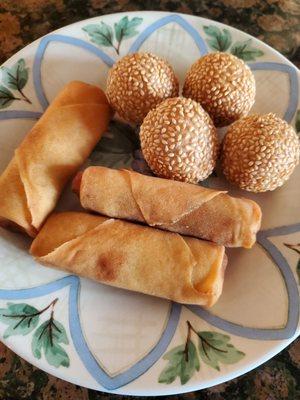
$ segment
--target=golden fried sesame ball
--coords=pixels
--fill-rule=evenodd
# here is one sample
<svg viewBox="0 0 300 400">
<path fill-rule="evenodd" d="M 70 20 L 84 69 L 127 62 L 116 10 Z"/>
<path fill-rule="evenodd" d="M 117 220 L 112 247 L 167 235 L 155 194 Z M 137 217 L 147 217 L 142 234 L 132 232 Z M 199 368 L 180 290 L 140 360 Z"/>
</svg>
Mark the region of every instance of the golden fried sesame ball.
<svg viewBox="0 0 300 400">
<path fill-rule="evenodd" d="M 274 114 L 270 113 L 265 115 L 252 115 L 243 118 L 230 126 L 227 133 L 224 138 L 222 148 L 222 166 L 225 177 L 232 183 L 243 189 L 254 192 L 262 192 L 273 190 L 282 185 L 289 178 L 299 161 L 300 151 L 300 147 L 299 140 L 293 128 L 284 121 Z"/>
<path fill-rule="evenodd" d="M 141 148 L 146 161 L 151 169 L 157 176 L 187 182 L 195 183 L 208 177 L 212 172 L 215 165 L 218 152 L 218 140 L 216 130 L 209 115 L 204 111 L 200 104 L 190 99 L 179 97 L 168 99 L 161 103 L 154 109 L 148 113 L 141 126 L 140 131 Z"/>
<path fill-rule="evenodd" d="M 255 79 L 249 67 L 240 59 L 230 54 L 218 52 L 208 54 L 196 61 L 191 67 L 186 76 L 183 89 L 183 95 L 192 99 L 200 103 L 205 110 L 207 111 L 217 127 L 222 127 L 228 125 L 242 117 L 247 115 L 254 103 L 255 97 Z"/>
<path fill-rule="evenodd" d="M 138 124 L 142 122 L 147 113 L 166 98 L 173 97 L 178 95 L 178 81 L 171 66 L 163 59 L 155 55 L 148 53 L 135 53 L 126 56 L 119 60 L 109 71 L 107 85 L 106 94 L 113 109 L 125 120 L 129 122 Z"/>
</svg>

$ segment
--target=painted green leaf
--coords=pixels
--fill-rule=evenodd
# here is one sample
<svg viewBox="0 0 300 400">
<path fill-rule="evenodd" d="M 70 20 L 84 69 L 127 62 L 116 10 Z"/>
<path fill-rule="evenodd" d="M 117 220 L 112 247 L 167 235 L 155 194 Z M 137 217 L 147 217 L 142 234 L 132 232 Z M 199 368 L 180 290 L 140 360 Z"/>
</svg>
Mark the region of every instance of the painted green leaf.
<svg viewBox="0 0 300 400">
<path fill-rule="evenodd" d="M 114 24 L 114 28 L 117 41 L 120 43 L 124 38 L 130 38 L 138 34 L 138 31 L 135 29 L 142 23 L 143 19 L 144 18 L 135 17 L 130 20 L 129 20 L 127 16 L 124 16 L 119 22 Z"/>
<path fill-rule="evenodd" d="M 60 366 L 69 367 L 70 363 L 69 356 L 60 344 L 67 344 L 69 343 L 66 332 L 62 324 L 57 321 L 50 318 L 50 319 L 41 324 L 38 328 L 34 333 L 31 347 L 34 356 L 40 360 L 43 351 L 46 359 L 49 364 L 58 367 Z"/>
<path fill-rule="evenodd" d="M 217 370 L 221 370 L 220 369 L 219 363 L 228 364 L 232 364 L 237 362 L 241 360 L 246 354 L 236 349 L 230 342 L 230 337 L 226 335 L 220 333 L 208 331 L 202 331 L 197 333 L 199 337 L 199 341 L 198 346 L 200 356 L 203 361 L 208 365 Z"/>
<path fill-rule="evenodd" d="M 298 254 L 300 255 L 300 243 L 294 244 L 284 243 L 284 244 L 287 248 L 292 250 Z"/>
<path fill-rule="evenodd" d="M 26 84 L 28 80 L 28 70 L 30 69 L 26 68 L 26 67 L 24 59 L 20 59 L 11 67 L 3 67 L 1 68 L 2 74 L 2 83 L 9 88 L 16 90 L 20 90 L 23 89 Z"/>
<path fill-rule="evenodd" d="M 181 364 L 181 374 L 180 376 L 181 384 L 184 384 L 189 381 L 192 376 L 194 375 L 195 371 L 199 371 L 200 367 L 199 357 L 198 356 L 197 352 L 196 347 L 193 342 L 190 340 L 188 342 L 188 357 L 183 357 Z"/>
<path fill-rule="evenodd" d="M 255 61 L 257 57 L 260 57 L 264 55 L 263 51 L 262 51 L 251 46 L 252 41 L 253 40 L 249 39 L 245 41 L 243 41 L 235 42 L 231 48 L 231 53 L 245 61 Z"/>
<path fill-rule="evenodd" d="M 204 186 L 202 187 L 210 188 L 210 186 L 212 178 L 217 178 L 218 176 L 216 170 L 214 169 L 210 176 L 204 180 L 199 182 L 198 183 L 199 186 Z"/>
<path fill-rule="evenodd" d="M 138 149 L 134 151 L 133 155 L 133 159 L 131 164 L 131 168 L 135 171 L 145 175 L 152 176 L 154 176 L 149 166 L 143 156 L 141 149 Z"/>
<path fill-rule="evenodd" d="M 300 259 L 299 259 L 297 264 L 297 268 L 296 269 L 299 281 L 300 284 Z"/>
<path fill-rule="evenodd" d="M 132 152 L 138 148 L 139 148 L 139 139 L 133 128 L 126 124 L 120 122 L 112 121 L 109 126 L 107 134 L 101 138 L 96 147 L 96 151 L 107 152 L 117 154 L 123 154 Z"/>
<path fill-rule="evenodd" d="M 229 31 L 230 30 L 224 29 L 220 29 L 213 25 L 209 25 L 211 26 L 205 26 L 203 27 L 204 31 L 210 38 L 211 39 L 207 39 L 207 42 L 212 49 L 216 51 L 224 51 L 228 50 L 231 45 L 232 41 L 231 35 Z"/>
<path fill-rule="evenodd" d="M 194 375 L 195 371 L 199 371 L 200 367 L 199 359 L 196 348 L 194 344 L 191 340 L 188 340 L 187 345 L 187 352 L 185 346 L 185 345 L 178 346 L 169 352 L 164 355 L 163 359 L 168 360 L 168 363 L 161 373 L 159 377 L 159 383 L 163 383 L 170 384 L 178 377 L 180 378 L 181 384 L 187 383 L 191 378 Z"/>
<path fill-rule="evenodd" d="M 90 157 L 90 162 L 94 165 L 99 165 L 116 168 L 126 167 L 130 167 L 131 163 L 133 160 L 133 154 L 135 150 L 139 148 L 139 140 L 138 136 L 135 132 L 129 125 L 116 121 L 112 121 L 109 126 L 108 132 L 101 138 Z"/>
<path fill-rule="evenodd" d="M 87 32 L 92 42 L 98 45 L 100 45 L 108 47 L 113 46 L 113 31 L 111 27 L 105 23 L 101 21 L 100 24 L 94 24 L 88 25 L 82 28 L 85 32 Z"/>
<path fill-rule="evenodd" d="M 296 132 L 299 133 L 300 133 L 300 110 L 298 110 L 296 116 L 295 124 Z"/>
<path fill-rule="evenodd" d="M 132 153 L 125 153 L 121 154 L 107 153 L 96 151 L 95 151 L 91 154 L 90 159 L 91 165 L 98 165 L 116 169 L 130 167 L 133 160 Z"/>
<path fill-rule="evenodd" d="M 14 335 L 26 335 L 32 331 L 37 325 L 39 321 L 39 316 L 37 315 L 38 311 L 35 307 L 29 305 L 24 303 L 15 304 L 11 303 L 7 303 L 7 308 L 0 309 L 0 321 L 9 326 L 5 331 L 3 337 L 7 338 Z"/>
<path fill-rule="evenodd" d="M 6 108 L 7 107 L 11 104 L 14 99 L 14 96 L 12 92 L 4 86 L 0 85 L 0 109 Z"/>
<path fill-rule="evenodd" d="M 176 347 L 164 355 L 163 358 L 164 359 L 169 361 L 166 367 L 164 368 L 159 377 L 159 383 L 164 383 L 169 384 L 173 382 L 176 378 L 177 376 L 180 377 L 181 366 L 181 362 L 184 352 L 185 345 L 181 345 Z"/>
<path fill-rule="evenodd" d="M 65 368 L 69 367 L 70 363 L 69 357 L 65 350 L 58 344 L 52 346 L 48 346 L 45 352 L 46 359 L 50 365 L 52 365 L 57 368 L 60 366 L 67 367 Z"/>
</svg>

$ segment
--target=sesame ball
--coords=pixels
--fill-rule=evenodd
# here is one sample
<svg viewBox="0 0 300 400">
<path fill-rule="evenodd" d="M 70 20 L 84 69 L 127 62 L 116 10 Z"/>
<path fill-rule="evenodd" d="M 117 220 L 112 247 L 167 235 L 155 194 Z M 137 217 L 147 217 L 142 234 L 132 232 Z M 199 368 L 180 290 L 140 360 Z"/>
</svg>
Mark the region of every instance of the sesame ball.
<svg viewBox="0 0 300 400">
<path fill-rule="evenodd" d="M 227 133 L 224 138 L 222 148 L 222 166 L 225 177 L 232 183 L 243 189 L 254 192 L 262 192 L 274 190 L 282 185 L 289 178 L 299 161 L 300 151 L 300 147 L 299 140 L 293 128 L 284 121 L 274 114 L 270 113 L 265 115 L 252 115 L 241 119 L 230 126 Z"/>
<path fill-rule="evenodd" d="M 240 59 L 230 54 L 218 52 L 206 55 L 195 62 L 191 67 L 186 76 L 183 89 L 183 95 L 199 102 L 202 106 L 209 114 L 217 127 L 222 127 L 230 124 L 242 117 L 247 115 L 254 103 L 255 97 L 255 79 L 249 67 Z"/>
<path fill-rule="evenodd" d="M 135 53 L 126 56 L 119 60 L 110 70 L 108 76 L 106 95 L 113 109 L 126 121 L 135 124 L 140 124 L 149 111 L 154 108 L 161 102 L 167 98 L 177 96 L 179 88 L 177 79 L 171 66 L 163 59 L 155 55 L 148 53 Z"/>
<path fill-rule="evenodd" d="M 160 177 L 181 181 L 193 183 L 206 179 L 213 171 L 218 153 L 218 140 L 216 130 L 209 115 L 203 109 L 200 104 L 190 99 L 179 97 L 168 99 L 161 103 L 154 109 L 148 113 L 141 126 L 140 131 L 141 148 L 146 161 L 153 172 Z"/>
</svg>

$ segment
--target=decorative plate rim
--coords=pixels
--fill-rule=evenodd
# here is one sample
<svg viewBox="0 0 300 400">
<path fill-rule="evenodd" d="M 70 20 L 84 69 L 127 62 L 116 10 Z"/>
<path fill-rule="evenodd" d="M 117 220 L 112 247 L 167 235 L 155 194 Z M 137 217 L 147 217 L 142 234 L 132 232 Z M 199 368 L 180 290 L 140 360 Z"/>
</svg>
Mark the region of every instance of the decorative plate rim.
<svg viewBox="0 0 300 400">
<path fill-rule="evenodd" d="M 148 390 L 146 393 L 141 390 L 124 390 L 131 381 L 126 382 L 121 386 L 116 389 L 110 389 L 108 390 L 104 387 L 99 388 L 98 386 L 93 387 L 89 386 L 88 387 L 105 392 L 132 395 L 145 395 L 149 396 L 154 395 L 156 396 L 183 393 L 210 387 L 227 381 L 248 372 L 254 368 L 268 360 L 287 346 L 300 334 L 300 328 L 296 326 L 293 336 L 289 338 L 279 338 L 279 343 L 278 343 L 270 350 L 265 353 L 259 358 L 243 367 L 242 370 L 237 369 L 232 372 L 225 373 L 223 372 L 219 377 L 211 379 L 206 379 L 204 384 L 202 384 L 201 378 L 194 384 L 190 383 L 185 386 L 179 384 L 175 386 L 157 386 L 153 392 Z M 104 15 L 86 19 L 67 25 L 39 38 L 26 46 L 13 55 L 12 58 L 22 54 L 27 49 L 36 46 L 36 51 L 38 52 L 44 40 L 46 44 L 43 51 L 45 51 L 48 42 L 51 42 L 51 36 L 57 36 L 67 28 L 75 27 L 85 22 L 98 21 L 103 17 L 108 19 L 112 16 L 137 15 L 157 15 L 157 21 L 165 17 L 178 17 L 183 19 L 187 19 L 191 18 L 200 20 L 203 23 L 209 23 L 229 29 L 234 32 L 245 35 L 264 47 L 268 48 L 269 51 L 277 56 L 281 61 L 283 66 L 285 65 L 294 71 L 296 76 L 298 76 L 298 70 L 292 63 L 276 50 L 258 39 L 244 32 L 223 23 L 205 18 L 187 14 L 167 12 L 157 11 L 135 11 L 131 12 L 124 12 Z M 22 350 L 17 353 L 26 360 L 37 367 L 43 369 L 49 373 L 47 369 L 40 366 L 38 361 L 26 354 L 22 354 Z M 25 118 L 31 118 L 35 119 L 41 115 L 41 113 L 28 111 L 23 114 Z M 274 236 L 265 234 L 267 231 L 271 231 L 272 229 L 261 232 L 259 244 L 262 245 L 262 242 Z M 42 101 L 37 91 L 36 84 L 33 78 L 34 87 L 39 103 L 40 107 L 46 106 L 46 103 Z M 62 369 L 56 369 L 54 375 L 62 379 L 66 379 Z M 2 119 L 9 119 L 9 114 L 13 119 L 14 117 L 9 113 L 15 110 L 0 111 L 0 121 L 1 119 L 1 114 L 5 116 L 5 112 L 8 117 Z M 250 64 L 259 68 L 260 64 L 264 64 L 269 63 L 266 61 L 261 63 L 255 62 Z M 78 385 L 76 378 L 72 379 L 68 377 L 68 381 Z M 137 50 L 133 46 L 136 42 L 135 40 L 127 52 L 132 52 L 132 49 Z M 150 27 L 155 22 L 152 22 L 138 37 Z M 2 65 L 5 66 L 10 63 L 11 58 Z M 291 111 L 290 119 L 292 119 L 295 114 L 296 113 Z M 5 343 L 10 348 L 14 351 L 12 345 Z M 213 327 L 224 330 L 216 325 L 212 324 Z M 35 56 L 33 67 L 33 74 L 35 69 Z M 193 310 L 194 306 L 188 307 L 194 314 Z M 202 317 L 204 321 L 209 322 L 207 319 Z M 168 344 L 168 345 L 172 342 L 172 336 Z M 199 29 L 198 35 L 202 37 Z M 274 61 L 269 64 L 276 64 Z M 90 44 L 87 40 L 85 44 Z M 95 45 L 90 45 L 90 47 L 95 47 Z M 137 375 L 134 379 L 139 379 Z M 69 326 L 72 324 L 69 320 Z M 263 337 L 259 340 L 265 340 Z M 169 21 L 173 23 L 177 21 Z M 46 40 L 48 36 L 50 40 Z M 19 111 L 17 112 L 21 113 L 24 111 Z M 59 280 L 56 279 L 53 283 Z M 76 38 L 76 40 L 82 40 L 77 38 Z M 39 67 L 42 66 L 40 62 Z M 153 364 L 148 367 L 149 369 Z M 272 339 L 278 339 L 275 337 Z M 70 276 L 69 274 L 66 278 Z M 231 333 L 235 335 L 232 331 Z M 158 358 L 155 362 L 159 360 Z M 144 372 L 148 370 L 147 368 Z"/>
</svg>

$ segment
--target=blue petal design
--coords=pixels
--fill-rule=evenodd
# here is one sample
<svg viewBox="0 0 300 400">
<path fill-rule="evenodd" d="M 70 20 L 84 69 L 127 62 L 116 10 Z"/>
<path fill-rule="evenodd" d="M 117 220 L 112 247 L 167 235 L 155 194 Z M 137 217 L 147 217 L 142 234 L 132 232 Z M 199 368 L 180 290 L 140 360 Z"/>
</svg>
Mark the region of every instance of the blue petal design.
<svg viewBox="0 0 300 400">
<path fill-rule="evenodd" d="M 56 41 L 73 45 L 84 49 L 91 52 L 101 59 L 105 63 L 110 67 L 114 64 L 114 60 L 103 51 L 97 47 L 83 40 L 67 36 L 56 34 L 50 34 L 41 39 L 40 43 L 35 56 L 33 71 L 33 78 L 36 93 L 42 107 L 46 109 L 49 104 L 44 92 L 41 80 L 41 64 L 47 45 L 52 41 Z M 205 42 L 198 31 L 192 26 L 182 17 L 176 14 L 171 14 L 157 20 L 141 32 L 129 49 L 128 53 L 136 52 L 151 34 L 161 27 L 170 23 L 175 22 L 181 26 L 194 40 L 199 49 L 200 56 L 206 54 L 208 50 Z M 271 62 L 259 62 L 250 64 L 249 65 L 252 70 L 274 70 L 284 72 L 288 74 L 290 82 L 290 96 L 289 103 L 284 118 L 289 122 L 293 119 L 298 105 L 299 89 L 296 69 L 290 65 L 286 64 Z M 3 116 L 0 119 L 6 119 L 13 118 L 6 112 L 0 112 Z M 23 118 L 23 117 L 16 115 L 16 118 Z"/>
<path fill-rule="evenodd" d="M 200 54 L 203 55 L 207 53 L 208 51 L 206 44 L 197 30 L 187 22 L 184 18 L 179 15 L 175 14 L 171 14 L 158 20 L 153 23 L 149 26 L 143 31 L 139 35 L 131 46 L 128 52 L 129 53 L 137 52 L 146 39 L 154 32 L 158 29 L 170 23 L 175 22 L 179 25 L 192 37 L 199 49 Z"/>
<path fill-rule="evenodd" d="M 109 376 L 99 365 L 97 361 L 89 349 L 82 332 L 78 308 L 78 301 L 80 289 L 80 279 L 76 276 L 70 275 L 53 282 L 40 286 L 32 288 L 16 290 L 0 290 L 0 299 L 13 300 L 28 299 L 43 296 L 59 290 L 65 287 L 70 287 L 69 304 L 69 324 L 72 340 L 75 348 L 84 365 L 97 382 L 105 388 L 111 390 L 116 389 L 129 383 L 144 373 L 163 355 L 172 339 L 177 327 L 180 318 L 181 306 L 175 303 L 171 303 L 171 308 L 168 320 L 167 325 L 159 340 L 149 353 L 140 360 L 134 365 L 125 371 L 113 377 Z"/>
<path fill-rule="evenodd" d="M 288 74 L 290 87 L 290 94 L 289 103 L 286 111 L 283 118 L 289 123 L 291 122 L 297 110 L 299 97 L 299 86 L 298 81 L 297 72 L 296 68 L 287 64 L 278 63 L 274 62 L 257 62 L 259 63 L 248 64 L 252 71 L 258 70 L 269 71 L 278 71 L 283 72 Z"/>
<path fill-rule="evenodd" d="M 44 110 L 48 107 L 49 103 L 45 95 L 42 83 L 41 76 L 41 65 L 44 54 L 47 47 L 50 42 L 57 42 L 66 43 L 86 50 L 94 54 L 101 59 L 104 63 L 110 67 L 114 64 L 114 60 L 105 53 L 100 49 L 83 40 L 72 37 L 56 34 L 50 34 L 41 39 L 40 43 L 37 50 L 34 61 L 33 70 L 33 79 L 36 92 L 38 98 L 41 105 Z"/>
<path fill-rule="evenodd" d="M 223 330 L 235 335 L 252 339 L 267 340 L 278 340 L 291 338 L 295 333 L 297 329 L 299 318 L 299 295 L 296 281 L 288 263 L 286 259 L 273 243 L 268 239 L 271 237 L 285 235 L 300 231 L 300 223 L 293 225 L 280 227 L 259 232 L 257 240 L 259 244 L 263 247 L 273 260 L 281 273 L 284 279 L 288 295 L 289 304 L 288 305 L 288 314 L 287 323 L 285 327 L 281 329 L 272 329 L 252 328 L 233 323 L 216 316 L 209 312 L 209 311 L 197 306 L 187 306 L 191 311 L 212 325 Z"/>
<path fill-rule="evenodd" d="M 100 384 L 107 389 L 114 390 L 132 381 L 147 371 L 161 356 L 166 350 L 176 330 L 180 318 L 181 306 L 173 302 L 167 326 L 158 342 L 149 353 L 133 366 L 126 371 L 113 377 L 109 376 L 99 365 L 89 349 L 82 332 L 78 310 L 78 300 L 80 284 L 79 278 L 75 276 L 68 276 L 54 282 L 34 288 L 15 290 L 0 290 L 0 298 L 10 300 L 27 299 L 42 296 L 56 291 L 66 286 L 70 286 L 69 313 L 69 325 L 74 346 L 82 361 L 90 373 L 96 380 Z M 261 232 L 258 236 L 258 242 L 270 254 L 283 276 L 287 289 L 289 301 L 288 321 L 286 326 L 282 329 L 254 329 L 235 324 L 215 316 L 208 311 L 196 306 L 187 307 L 200 317 L 212 325 L 236 335 L 253 339 L 268 340 L 275 340 L 290 338 L 296 332 L 299 315 L 298 291 L 296 282 L 288 264 L 284 257 L 274 245 L 269 241 L 269 237 L 287 234 L 300 230 L 300 223 L 287 227 L 283 227 Z M 53 40 L 82 48 L 93 53 L 110 67 L 114 64 L 114 60 L 97 47 L 83 40 L 58 34 L 50 34 L 41 39 L 35 57 L 33 69 L 33 75 L 34 87 L 40 103 L 44 110 L 49 105 L 43 89 L 41 78 L 41 64 L 48 44 Z M 136 39 L 130 48 L 129 53 L 137 51 L 148 37 L 156 30 L 169 23 L 176 22 L 192 37 L 199 49 L 199 54 L 203 55 L 208 52 L 206 44 L 197 30 L 179 15 L 171 14 L 159 19 L 145 29 Z M 290 123 L 296 111 L 298 102 L 298 83 L 296 69 L 289 65 L 271 62 L 261 62 L 249 64 L 252 70 L 274 70 L 288 73 L 290 82 L 290 99 L 284 118 Z M 36 119 L 40 117 L 41 112 L 17 111 L 0 111 L 0 120 L 23 118 Z"/>
</svg>

